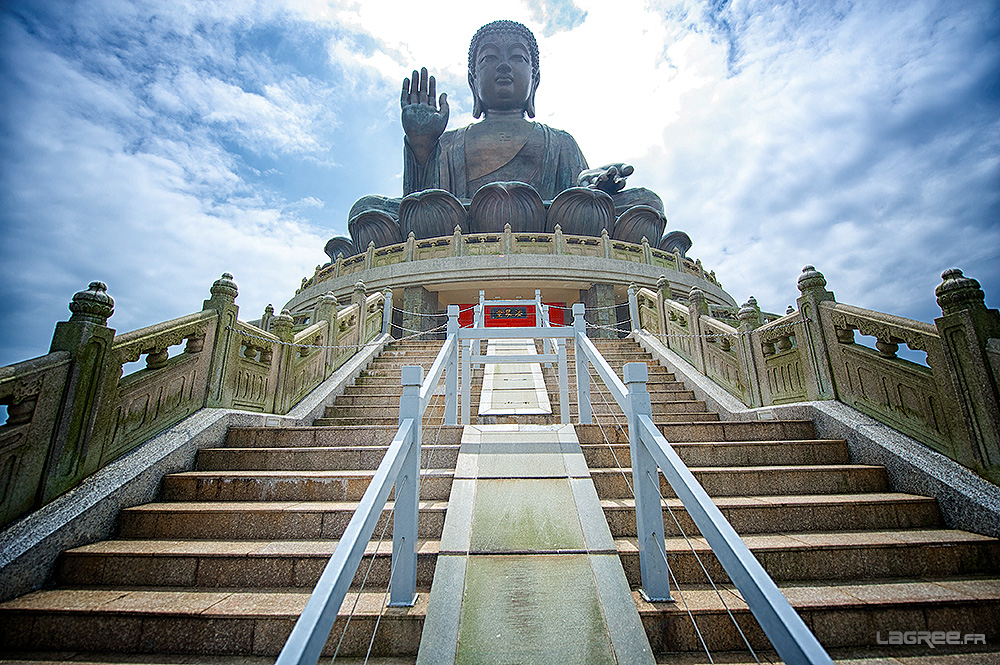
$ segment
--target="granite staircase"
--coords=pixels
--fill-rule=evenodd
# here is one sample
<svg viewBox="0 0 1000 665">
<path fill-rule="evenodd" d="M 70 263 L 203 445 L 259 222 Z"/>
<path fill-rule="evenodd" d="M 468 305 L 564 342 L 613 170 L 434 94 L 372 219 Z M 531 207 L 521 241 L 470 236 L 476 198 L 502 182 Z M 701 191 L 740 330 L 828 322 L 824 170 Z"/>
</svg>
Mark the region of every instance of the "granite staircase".
<svg viewBox="0 0 1000 665">
<path fill-rule="evenodd" d="M 114 663 L 141 662 L 272 663 L 396 430 L 402 364 L 430 366 L 441 343 L 412 341 L 389 346 L 311 428 L 232 428 L 223 448 L 200 451 L 195 470 L 165 477 L 160 501 L 121 512 L 116 538 L 70 550 L 61 559 L 53 586 L 0 605 L 0 660 L 23 663 L 77 660 Z M 809 625 L 837 659 L 852 662 L 871 656 L 940 655 L 942 663 L 999 662 L 1000 545 L 995 539 L 945 528 L 934 500 L 892 491 L 884 469 L 850 463 L 845 442 L 818 439 L 810 421 L 724 422 L 631 340 L 594 340 L 619 376 L 626 361 L 648 363 L 654 420 Z M 647 603 L 640 597 L 634 517 L 625 419 L 601 382 L 590 382 L 595 424 L 575 427 L 657 662 L 708 663 L 687 611 L 693 614 L 716 662 L 753 662 L 726 612 L 731 610 L 764 663 L 776 658 L 747 609 L 668 487 L 663 483 L 668 556 L 679 586 L 676 603 Z M 331 656 L 354 607 L 338 663 L 363 659 L 374 631 L 371 663 L 412 663 L 416 656 L 461 438 L 461 427 L 443 425 L 443 383 L 424 420 L 417 585 L 420 599 L 414 608 L 384 608 L 391 549 L 391 527 L 380 544 L 378 527 L 336 623 L 326 653 Z M 878 646 L 891 630 L 935 630 L 985 634 L 989 643 L 966 656 L 959 647 L 918 648 Z M 556 367 L 543 369 L 554 415 L 522 417 L 519 422 L 559 423 Z M 718 594 L 709 586 L 691 545 L 719 588 Z M 571 411 L 576 418 L 574 374 L 570 349 Z M 505 422 L 492 416 L 478 419 L 473 408 L 473 423 Z M 477 370 L 472 405 L 477 402 L 482 370 Z M 358 590 L 370 563 L 371 569 L 363 591 Z"/>
<path fill-rule="evenodd" d="M 143 662 L 273 663 L 397 429 L 400 378 L 399 367 L 405 364 L 431 365 L 441 342 L 410 342 L 389 346 L 337 400 L 335 409 L 350 409 L 356 422 L 304 428 L 231 428 L 223 448 L 199 450 L 195 470 L 164 477 L 160 501 L 121 511 L 116 538 L 69 550 L 61 557 L 53 586 L 0 605 L 0 658 L 12 662 L 82 659 L 94 662 L 134 662 L 129 654 L 145 654 Z M 413 661 L 417 651 L 462 429 L 428 422 L 423 431 L 417 591 L 421 597 L 414 608 L 384 608 L 392 548 L 391 525 L 379 543 L 393 503 L 387 503 L 324 653 L 329 658 L 344 633 L 338 662 L 362 662 L 374 633 L 371 663 L 393 664 Z"/>
<path fill-rule="evenodd" d="M 658 366 L 649 368 L 654 421 L 824 646 L 839 660 L 935 655 L 944 662 L 1000 662 L 1000 542 L 993 538 L 946 528 L 934 499 L 892 491 L 884 468 L 851 463 L 845 441 L 818 439 L 809 421 L 722 422 L 700 415 L 701 407 Z M 647 603 L 639 593 L 639 566 L 627 431 L 599 415 L 596 424 L 575 427 L 652 647 L 660 662 L 708 663 L 688 611 L 692 614 L 716 662 L 755 662 L 728 615 L 731 611 L 763 663 L 776 658 L 753 616 L 661 475 L 667 555 L 679 589 L 674 603 Z M 890 631 L 951 631 L 986 635 L 986 647 L 885 646 Z M 633 340 L 594 341 L 620 376 L 623 362 L 654 361 Z M 656 405 L 658 398 L 689 405 L 679 415 Z M 697 553 L 720 592 L 714 591 L 692 550 Z M 598 414 L 599 396 L 591 395 Z"/>
</svg>

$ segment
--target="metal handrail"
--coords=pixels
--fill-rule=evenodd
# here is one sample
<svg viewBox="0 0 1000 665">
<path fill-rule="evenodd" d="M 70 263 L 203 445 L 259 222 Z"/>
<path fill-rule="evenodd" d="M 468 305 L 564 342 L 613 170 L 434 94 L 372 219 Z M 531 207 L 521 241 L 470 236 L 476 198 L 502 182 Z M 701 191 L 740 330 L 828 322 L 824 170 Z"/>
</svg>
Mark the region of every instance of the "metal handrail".
<svg viewBox="0 0 1000 665">
<path fill-rule="evenodd" d="M 663 531 L 663 519 L 659 490 L 659 472 L 663 474 L 728 575 L 739 590 L 772 645 L 785 662 L 832 665 L 833 661 L 737 533 L 653 422 L 650 396 L 647 390 L 648 368 L 645 362 L 626 363 L 623 368 L 624 382 L 620 380 L 594 344 L 587 338 L 582 306 L 574 305 L 574 322 L 581 420 L 586 409 L 589 423 L 589 408 L 584 409 L 582 402 L 584 393 L 589 394 L 589 371 L 581 375 L 581 365 L 592 364 L 626 415 L 629 436 L 637 526 L 642 591 L 648 600 L 671 600 Z M 633 289 L 629 299 L 634 300 Z"/>
<path fill-rule="evenodd" d="M 276 661 L 276 665 L 316 665 L 391 491 L 395 486 L 395 504 L 393 514 L 393 542 L 390 587 L 390 606 L 413 606 L 415 598 L 421 431 L 422 416 L 442 374 L 446 373 L 446 404 L 445 421 L 455 425 L 457 392 L 458 307 L 450 306 L 447 338 L 425 379 L 421 366 L 403 366 L 402 374 L 403 393 L 400 400 L 400 425 L 375 473 Z"/>
<path fill-rule="evenodd" d="M 330 634 L 338 613 L 373 533 L 389 494 L 395 483 L 407 455 L 414 443 L 414 420 L 408 418 L 400 426 L 375 474 L 318 581 L 306 605 L 279 654 L 276 665 L 315 665 Z"/>
<path fill-rule="evenodd" d="M 775 649 L 786 663 L 833 663 L 829 656 L 734 529 L 657 428 L 649 416 L 644 414 L 637 416 L 637 424 L 642 442 L 653 458 L 732 581 L 738 589 Z"/>
</svg>

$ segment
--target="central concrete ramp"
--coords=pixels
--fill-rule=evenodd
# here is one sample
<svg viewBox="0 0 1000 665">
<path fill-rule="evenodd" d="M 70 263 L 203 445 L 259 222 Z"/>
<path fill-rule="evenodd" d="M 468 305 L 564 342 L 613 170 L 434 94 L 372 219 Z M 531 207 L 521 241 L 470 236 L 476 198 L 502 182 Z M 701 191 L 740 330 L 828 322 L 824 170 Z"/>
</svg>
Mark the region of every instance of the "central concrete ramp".
<svg viewBox="0 0 1000 665">
<path fill-rule="evenodd" d="M 655 663 L 579 442 L 571 425 L 506 425 L 465 426 L 417 660 L 420 665 L 461 663 L 525 665 L 547 663 Z"/>
</svg>

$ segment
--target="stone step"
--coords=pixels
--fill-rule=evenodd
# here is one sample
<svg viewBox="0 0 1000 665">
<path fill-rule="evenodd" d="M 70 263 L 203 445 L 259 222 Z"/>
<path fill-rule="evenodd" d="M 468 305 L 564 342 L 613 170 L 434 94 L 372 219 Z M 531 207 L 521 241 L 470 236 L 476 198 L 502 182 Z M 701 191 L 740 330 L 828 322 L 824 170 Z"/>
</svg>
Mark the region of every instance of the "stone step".
<svg viewBox="0 0 1000 665">
<path fill-rule="evenodd" d="M 374 415 L 383 413 L 387 410 L 399 410 L 399 400 L 380 396 L 357 397 L 344 403 L 339 397 L 334 405 L 326 407 L 323 418 L 356 417 L 369 411 Z M 699 400 L 656 400 L 651 402 L 653 416 L 664 414 L 691 413 L 707 413 L 706 402 Z M 623 413 L 615 401 L 609 397 L 605 401 L 596 395 L 592 395 L 591 404 L 592 413 Z M 431 404 L 424 413 L 435 416 L 444 409 L 442 397 L 441 404 Z M 478 406 L 480 394 L 470 393 L 470 403 Z M 572 412 L 576 412 L 577 401 L 573 393 L 569 402 Z M 558 393 L 549 393 L 550 403 L 558 403 Z"/>
<path fill-rule="evenodd" d="M 733 421 L 670 423 L 656 422 L 660 431 L 671 444 L 675 442 L 736 441 L 765 441 L 815 439 L 815 429 L 811 420 L 769 420 L 767 421 Z M 576 424 L 575 429 L 581 444 L 602 443 L 628 443 L 627 429 L 622 428 L 599 427 L 595 424 L 582 425 Z"/>
<path fill-rule="evenodd" d="M 26 651 L 18 653 L 5 653 L 0 661 L 5 665 L 66 665 L 69 661 L 76 665 L 136 665 L 136 658 L 133 654 L 107 653 L 78 653 L 70 652 Z M 145 665 L 273 665 L 276 659 L 272 656 L 256 656 L 238 655 L 232 656 L 179 654 L 175 653 L 153 653 L 143 655 L 140 662 Z M 337 655 L 336 665 L 413 665 L 417 662 L 415 655 L 405 656 L 364 657 L 360 655 L 355 657 Z"/>
<path fill-rule="evenodd" d="M 333 447 L 234 448 L 230 447 L 198 450 L 195 468 L 200 471 L 211 471 L 226 470 L 230 471 L 249 470 L 316 471 L 350 469 L 373 470 L 379 466 L 387 448 L 371 445 L 354 447 L 341 446 Z M 432 468 L 439 469 L 454 468 L 459 450 L 458 444 L 436 445 L 422 444 L 421 449 L 421 468 Z"/>
<path fill-rule="evenodd" d="M 177 473 L 164 477 L 162 487 L 162 499 L 166 501 L 360 501 L 373 476 L 374 471 L 349 469 L 334 471 L 198 471 Z M 420 497 L 425 500 L 448 500 L 454 475 L 453 470 L 421 470 Z"/>
<path fill-rule="evenodd" d="M 230 587 L 235 588 L 314 587 L 323 569 L 338 544 L 338 540 L 256 541 L 192 540 L 121 540 L 103 541 L 69 550 L 59 559 L 56 576 L 59 585 L 84 586 Z M 391 525 L 379 543 L 380 529 L 368 545 L 352 584 L 352 588 L 387 588 L 391 568 L 392 536 Z M 440 543 L 437 539 L 418 541 L 417 586 L 430 587 Z"/>
<path fill-rule="evenodd" d="M 805 494 L 842 494 L 889 491 L 889 482 L 884 467 L 856 465 L 800 465 L 790 466 L 704 467 L 688 467 L 709 496 L 763 496 Z M 591 469 L 591 475 L 599 497 L 608 499 L 631 497 L 631 468 Z M 674 497 L 674 492 L 661 472 L 660 477 L 660 492 L 663 497 Z"/>
<path fill-rule="evenodd" d="M 388 446 L 398 430 L 398 425 L 340 427 L 336 429 L 325 427 L 294 427 L 284 428 L 262 427 L 230 427 L 225 443 L 226 447 L 240 448 L 315 447 L 335 447 Z M 422 444 L 459 444 L 461 440 L 462 426 L 445 425 L 431 430 L 423 430 Z"/>
<path fill-rule="evenodd" d="M 344 416 L 317 418 L 313 425 L 333 427 L 362 425 L 368 423 L 375 425 L 385 425 L 397 421 L 399 417 L 377 417 L 360 414 L 356 416 Z M 472 413 L 473 423 L 483 424 L 499 422 L 506 422 L 528 424 L 552 424 L 559 423 L 559 412 L 558 400 L 552 405 L 553 416 L 520 415 L 507 420 L 492 420 L 495 416 L 477 416 Z M 713 412 L 685 412 L 673 414 L 654 414 L 653 419 L 656 424 L 680 423 L 684 425 L 705 422 L 714 422 L 719 420 L 718 414 Z M 434 427 L 443 422 L 443 406 L 439 409 L 432 406 L 427 409 L 423 421 L 424 428 Z M 596 419 L 600 420 L 604 428 L 621 422 L 622 417 L 618 415 L 603 415 L 597 414 Z M 575 421 L 577 414 L 571 409 L 572 416 Z"/>
<path fill-rule="evenodd" d="M 994 578 L 959 577 L 942 579 L 863 580 L 848 584 L 815 581 L 778 583 L 779 588 L 825 647 L 876 646 L 880 635 L 884 640 L 889 631 L 954 631 L 995 636 L 1000 632 L 1000 582 Z M 692 613 L 710 651 L 730 651 L 745 647 L 725 608 L 733 613 L 754 648 L 769 648 L 770 644 L 736 591 L 730 585 L 719 585 L 724 602 L 709 585 L 682 585 L 675 593 L 684 602 L 648 604 L 636 590 L 633 595 L 654 652 L 699 651 L 702 647 L 688 614 Z"/>
<path fill-rule="evenodd" d="M 357 385 L 347 386 L 342 396 L 337 397 L 338 401 L 347 396 L 370 395 L 395 395 L 397 399 L 402 392 L 402 387 L 400 383 L 387 380 L 381 384 L 369 383 L 365 385 Z M 673 381 L 660 382 L 647 384 L 647 389 L 653 399 L 662 394 L 666 394 L 666 398 L 685 399 L 694 399 L 694 392 L 686 389 L 683 382 Z M 549 374 L 547 369 L 542 371 L 550 394 L 558 390 L 558 379 L 555 373 Z M 609 395 L 610 393 L 601 381 L 593 380 L 591 384 L 591 394 L 596 395 L 600 394 Z M 572 394 L 576 392 L 576 385 L 575 378 L 571 374 L 568 384 Z M 472 384 L 472 390 L 478 393 L 481 388 L 481 380 Z M 443 383 L 438 386 L 438 392 L 443 392 Z"/>
<path fill-rule="evenodd" d="M 837 665 L 990 665 L 1000 662 L 1000 652 L 994 647 L 983 645 L 967 645 L 955 646 L 939 643 L 934 648 L 932 656 L 927 656 L 930 648 L 924 644 L 917 646 L 870 646 L 829 648 L 827 652 Z M 720 652 L 713 652 L 710 659 L 702 652 L 666 653 L 654 654 L 656 663 L 664 665 L 757 665 L 764 663 L 771 665 L 781 665 L 785 662 L 773 650 L 755 649 L 756 659 L 744 646 L 743 650 Z M 887 632 L 881 631 L 882 640 L 887 640 Z"/>
<path fill-rule="evenodd" d="M 703 467 L 716 466 L 735 466 L 819 464 L 845 464 L 850 460 L 845 440 L 792 440 L 788 441 L 692 442 L 678 442 L 670 445 L 686 465 Z M 590 469 L 629 467 L 631 463 L 630 449 L 626 443 L 608 444 L 583 444 L 582 451 Z"/>
<path fill-rule="evenodd" d="M 772 578 L 777 581 L 796 580 L 856 580 L 932 576 L 996 574 L 1000 565 L 1000 540 L 959 530 L 935 529 L 910 529 L 903 530 L 819 532 L 746 535 L 743 541 Z M 666 550 L 671 571 L 679 583 L 707 583 L 704 567 L 716 583 L 729 583 L 729 578 L 702 536 L 677 537 L 666 538 Z M 619 538 L 616 543 L 629 583 L 634 587 L 640 586 L 639 558 L 636 538 Z"/>
<path fill-rule="evenodd" d="M 348 501 L 306 502 L 223 502 L 186 502 L 160 502 L 124 509 L 119 515 L 119 536 L 126 538 L 232 540 L 288 539 L 293 540 L 309 540 L 340 537 L 357 507 L 357 502 Z M 421 501 L 418 522 L 418 537 L 423 538 L 440 538 L 448 503 L 444 501 Z M 386 520 L 390 518 L 393 501 L 388 501 L 378 522 L 376 533 L 380 532 Z"/>
<path fill-rule="evenodd" d="M 0 642 L 10 650 L 83 651 L 112 651 L 139 654 L 173 653 L 178 654 L 277 656 L 308 598 L 308 589 L 234 590 L 151 589 L 122 587 L 97 589 L 62 589 L 38 591 L 0 605 Z M 385 608 L 384 589 L 347 594 L 322 655 L 332 656 L 348 618 L 352 616 L 340 653 L 363 657 L 374 632 L 373 655 L 416 655 L 426 610 L 429 589 L 418 587 L 417 604 L 410 608 Z M 377 619 L 380 627 L 374 631 Z"/>
<path fill-rule="evenodd" d="M 934 528 L 942 525 L 935 499 L 905 493 L 883 492 L 863 494 L 786 495 L 727 497 L 718 497 L 712 500 L 739 534 L 766 534 L 790 532 L 872 530 L 919 528 Z M 630 498 L 600 500 L 612 534 L 615 538 L 636 536 L 634 500 Z M 664 525 L 666 535 L 681 536 L 680 528 L 689 535 L 699 533 L 678 498 L 665 498 Z"/>
</svg>

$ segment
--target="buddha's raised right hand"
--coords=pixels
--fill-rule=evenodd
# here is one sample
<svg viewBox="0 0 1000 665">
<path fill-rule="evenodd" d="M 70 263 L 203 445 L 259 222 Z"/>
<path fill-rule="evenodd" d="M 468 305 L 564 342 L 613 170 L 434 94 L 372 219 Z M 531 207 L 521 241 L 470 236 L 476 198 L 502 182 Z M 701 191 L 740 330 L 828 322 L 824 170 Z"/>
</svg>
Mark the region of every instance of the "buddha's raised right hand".
<svg viewBox="0 0 1000 665">
<path fill-rule="evenodd" d="M 419 73 L 414 69 L 411 78 L 404 78 L 401 96 L 401 119 L 407 142 L 419 164 L 424 164 L 432 153 L 437 142 L 447 126 L 449 111 L 446 93 L 442 93 L 436 105 L 436 82 L 433 76 L 428 77 L 427 68 L 422 68 Z"/>
</svg>

